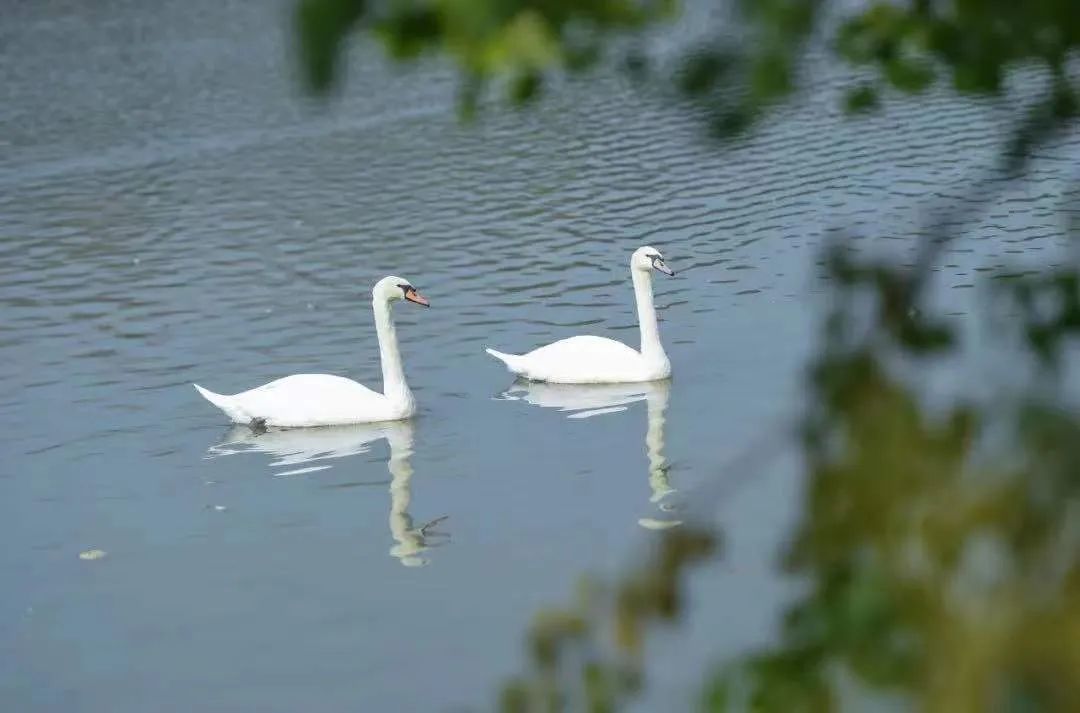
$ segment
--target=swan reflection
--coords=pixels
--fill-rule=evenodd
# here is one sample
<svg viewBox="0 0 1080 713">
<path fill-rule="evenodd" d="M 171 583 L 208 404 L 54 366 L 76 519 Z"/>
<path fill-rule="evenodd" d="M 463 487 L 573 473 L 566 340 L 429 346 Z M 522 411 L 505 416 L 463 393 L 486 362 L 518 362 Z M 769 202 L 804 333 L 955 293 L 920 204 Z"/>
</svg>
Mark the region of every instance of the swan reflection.
<svg viewBox="0 0 1080 713">
<path fill-rule="evenodd" d="M 434 531 L 434 527 L 445 518 L 440 518 L 417 527 L 410 514 L 412 465 L 414 426 L 406 421 L 300 429 L 275 429 L 259 431 L 245 426 L 236 426 L 231 429 L 223 442 L 208 448 L 208 456 L 213 457 L 255 452 L 266 453 L 275 459 L 270 464 L 276 477 L 308 473 L 333 467 L 328 461 L 369 452 L 376 441 L 385 438 L 389 446 L 388 470 L 391 476 L 389 491 L 391 499 L 388 528 L 395 543 L 388 552 L 405 566 L 414 567 L 426 565 L 429 560 L 422 556 L 425 551 L 444 542 L 448 535 Z"/>
<path fill-rule="evenodd" d="M 649 529 L 666 529 L 680 525 L 681 521 L 674 515 L 676 507 L 669 497 L 677 491 L 671 485 L 668 472 L 669 468 L 663 454 L 664 445 L 665 413 L 669 402 L 670 380 L 641 383 L 573 385 L 518 380 L 499 397 L 508 400 L 519 400 L 545 408 L 552 408 L 569 413 L 567 418 L 578 419 L 625 411 L 631 403 L 646 401 L 647 421 L 645 448 L 648 460 L 648 481 L 652 494 L 649 500 L 660 512 L 656 515 L 639 519 L 639 525 Z"/>
</svg>

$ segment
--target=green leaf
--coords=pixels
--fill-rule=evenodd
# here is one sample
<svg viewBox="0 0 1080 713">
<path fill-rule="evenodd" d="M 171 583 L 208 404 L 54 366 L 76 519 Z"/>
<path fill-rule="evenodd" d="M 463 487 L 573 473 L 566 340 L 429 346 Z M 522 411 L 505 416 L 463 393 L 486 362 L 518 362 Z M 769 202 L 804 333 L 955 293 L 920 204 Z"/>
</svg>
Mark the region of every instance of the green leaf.
<svg viewBox="0 0 1080 713">
<path fill-rule="evenodd" d="M 520 106 L 527 104 L 536 98 L 542 85 L 542 76 L 537 70 L 527 70 L 516 75 L 512 80 L 510 84 L 509 91 L 510 99 L 515 105 Z"/>
<path fill-rule="evenodd" d="M 851 88 L 846 93 L 844 101 L 844 110 L 849 114 L 855 114 L 866 113 L 874 110 L 879 107 L 879 97 L 876 87 L 870 84 L 863 84 L 858 86 Z"/>
<path fill-rule="evenodd" d="M 318 93 L 324 93 L 332 88 L 338 77 L 338 65 L 345 39 L 363 17 L 365 8 L 363 0 L 301 0 L 297 7 L 295 21 L 299 44 L 299 51 L 305 78 L 309 88 Z"/>
<path fill-rule="evenodd" d="M 690 96 L 697 96 L 708 92 L 732 65 L 732 56 L 715 49 L 709 49 L 693 52 L 684 58 L 677 80 L 679 89 L 684 93 Z"/>
<path fill-rule="evenodd" d="M 792 72 L 790 64 L 790 57 L 778 50 L 773 50 L 756 58 L 751 69 L 750 85 L 753 96 L 761 103 L 772 101 L 788 94 L 792 88 Z"/>
<path fill-rule="evenodd" d="M 885 73 L 887 78 L 893 86 L 901 91 L 909 93 L 917 93 L 926 89 L 934 81 L 934 71 L 927 61 L 920 59 L 908 57 L 894 57 L 885 64 Z"/>
</svg>

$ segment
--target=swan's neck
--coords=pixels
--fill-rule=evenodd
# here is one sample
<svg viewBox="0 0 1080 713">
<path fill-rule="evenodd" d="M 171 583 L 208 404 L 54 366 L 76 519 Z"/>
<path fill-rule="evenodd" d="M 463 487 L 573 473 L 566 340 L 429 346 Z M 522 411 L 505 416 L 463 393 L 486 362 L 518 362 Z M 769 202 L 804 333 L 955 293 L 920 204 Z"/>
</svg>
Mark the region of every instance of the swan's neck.
<svg viewBox="0 0 1080 713">
<path fill-rule="evenodd" d="M 383 383 L 383 391 L 385 396 L 393 401 L 405 403 L 411 401 L 412 396 L 405 379 L 395 328 L 393 321 L 389 302 L 377 299 L 373 303 L 375 322 L 379 346 Z"/>
<path fill-rule="evenodd" d="M 636 301 L 640 330 L 641 354 L 647 359 L 661 359 L 666 358 L 659 336 L 657 315 L 654 306 L 651 276 L 648 272 L 636 269 L 631 269 Z"/>
</svg>

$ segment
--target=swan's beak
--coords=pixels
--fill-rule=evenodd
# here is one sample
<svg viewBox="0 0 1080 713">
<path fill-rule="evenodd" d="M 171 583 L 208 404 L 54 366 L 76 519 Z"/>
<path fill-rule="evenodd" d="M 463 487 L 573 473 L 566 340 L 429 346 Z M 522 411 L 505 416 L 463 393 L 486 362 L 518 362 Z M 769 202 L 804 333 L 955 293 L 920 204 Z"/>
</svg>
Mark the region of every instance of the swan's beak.
<svg viewBox="0 0 1080 713">
<path fill-rule="evenodd" d="M 655 260 L 653 263 L 653 267 L 659 271 L 669 276 L 674 276 L 675 272 L 670 268 L 661 260 Z"/>
<path fill-rule="evenodd" d="M 405 292 L 405 299 L 425 307 L 430 307 L 429 299 L 419 294 L 415 289 L 411 289 Z"/>
</svg>

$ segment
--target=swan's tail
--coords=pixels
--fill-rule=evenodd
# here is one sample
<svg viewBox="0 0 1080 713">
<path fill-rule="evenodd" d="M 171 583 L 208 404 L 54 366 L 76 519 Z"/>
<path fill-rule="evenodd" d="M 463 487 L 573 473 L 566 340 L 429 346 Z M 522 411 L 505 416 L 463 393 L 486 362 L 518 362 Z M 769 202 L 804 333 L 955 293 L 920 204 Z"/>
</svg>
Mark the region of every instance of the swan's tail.
<svg viewBox="0 0 1080 713">
<path fill-rule="evenodd" d="M 252 417 L 248 414 L 238 405 L 234 401 L 232 397 L 212 392 L 196 384 L 192 384 L 201 396 L 225 413 L 233 422 L 240 423 L 245 423 L 250 422 Z"/>
<path fill-rule="evenodd" d="M 520 373 L 520 366 L 519 364 L 520 356 L 503 353 L 493 349 L 485 347 L 485 351 L 492 356 L 501 361 L 506 365 L 508 369 L 515 373 Z"/>
</svg>

